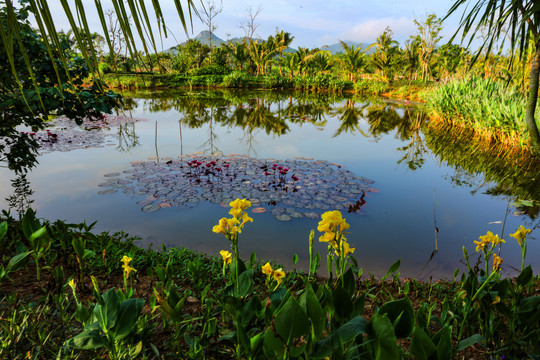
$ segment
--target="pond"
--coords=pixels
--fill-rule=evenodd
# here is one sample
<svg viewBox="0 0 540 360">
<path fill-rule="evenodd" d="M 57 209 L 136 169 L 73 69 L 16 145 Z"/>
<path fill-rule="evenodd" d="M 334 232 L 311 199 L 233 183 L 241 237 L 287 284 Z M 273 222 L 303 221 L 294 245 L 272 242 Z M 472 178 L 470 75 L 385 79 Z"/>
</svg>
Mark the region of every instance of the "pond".
<svg viewBox="0 0 540 360">
<path fill-rule="evenodd" d="M 265 91 L 247 92 L 185 90 L 125 93 L 126 109 L 121 113 L 108 116 L 100 122 L 78 128 L 64 119 L 39 134 L 44 142 L 38 166 L 27 175 L 27 184 L 5 169 L 0 169 L 2 209 L 15 204 L 22 208 L 30 201 L 39 217 L 77 222 L 96 222 L 97 231 L 125 231 L 141 237 L 140 247 L 186 247 L 213 255 L 230 246 L 224 236 L 211 232 L 219 219 L 228 216 L 228 202 L 238 197 L 251 199 L 253 204 L 249 212 L 255 221 L 246 225 L 239 239 L 240 255 L 246 259 L 254 251 L 260 259 L 273 259 L 291 269 L 293 254 L 299 254 L 298 268 L 307 269 L 309 233 L 317 224 L 323 211 L 339 209 L 350 224 L 348 239 L 364 272 L 382 276 L 394 261 L 401 259 L 401 275 L 419 279 L 452 278 L 455 268 L 464 268 L 462 246 L 467 247 L 473 265 L 477 257 L 473 241 L 488 230 L 499 234 L 504 225 L 503 270 L 512 276 L 521 263 L 520 247 L 508 234 L 522 224 L 531 229 L 527 261 L 537 273 L 540 269 L 537 214 L 540 197 L 540 165 L 538 161 L 523 161 L 501 156 L 489 147 L 475 147 L 470 135 L 434 126 L 419 106 L 400 99 L 390 100 Z M 324 256 L 327 247 L 318 241 L 315 248 Z"/>
</svg>

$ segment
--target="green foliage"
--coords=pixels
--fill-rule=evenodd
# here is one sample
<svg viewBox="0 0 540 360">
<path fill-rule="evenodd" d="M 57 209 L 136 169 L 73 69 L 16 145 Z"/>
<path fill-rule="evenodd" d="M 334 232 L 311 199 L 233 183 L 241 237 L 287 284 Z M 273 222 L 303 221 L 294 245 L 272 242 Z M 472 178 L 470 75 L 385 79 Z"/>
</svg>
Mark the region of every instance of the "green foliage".
<svg viewBox="0 0 540 360">
<path fill-rule="evenodd" d="M 70 43 L 65 36 L 59 35 L 60 51 L 67 60 L 66 66 L 70 71 L 58 71 L 63 65 L 58 55 L 51 54 L 44 40 L 29 24 L 29 6 L 23 5 L 17 11 L 17 27 L 10 27 L 6 8 L 3 4 L 0 9 L 0 25 L 8 36 L 14 40 L 13 54 L 15 63 L 10 64 L 6 43 L 0 37 L 0 137 L 4 138 L 6 142 L 0 142 L 0 161 L 6 161 L 10 169 L 20 173 L 36 164 L 37 139 L 19 132 L 16 127 L 22 125 L 37 129 L 42 128 L 50 116 L 66 116 L 80 124 L 84 118 L 97 119 L 104 113 L 110 113 L 119 102 L 119 96 L 107 90 L 105 85 L 97 79 L 89 79 L 90 70 L 84 59 L 73 52 L 70 47 Z M 31 66 L 32 74 L 27 70 L 27 66 Z M 88 81 L 87 86 L 83 86 L 83 81 Z M 13 68 L 17 70 L 14 75 Z"/>
<path fill-rule="evenodd" d="M 511 137 L 522 136 L 527 139 L 525 119 L 526 99 L 523 93 L 513 86 L 497 81 L 475 77 L 470 77 L 463 80 L 455 80 L 439 87 L 430 93 L 428 100 L 430 108 L 440 117 L 448 121 L 453 121 L 457 120 L 475 129 L 484 130 L 495 133 L 499 132 L 506 133 Z"/>
</svg>

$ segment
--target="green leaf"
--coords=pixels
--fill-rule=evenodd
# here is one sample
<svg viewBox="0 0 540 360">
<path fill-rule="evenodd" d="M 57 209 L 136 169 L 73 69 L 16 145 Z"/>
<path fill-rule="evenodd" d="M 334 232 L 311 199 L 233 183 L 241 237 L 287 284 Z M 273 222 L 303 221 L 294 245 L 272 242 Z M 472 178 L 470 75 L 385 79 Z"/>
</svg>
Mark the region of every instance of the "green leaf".
<svg viewBox="0 0 540 360">
<path fill-rule="evenodd" d="M 350 318 L 353 308 L 352 300 L 351 299 L 351 295 L 342 287 L 338 285 L 334 290 L 332 294 L 332 299 L 334 306 L 336 314 L 339 318 L 343 320 L 347 320 Z"/>
<path fill-rule="evenodd" d="M 428 360 L 432 355 L 436 353 L 436 348 L 432 341 L 426 333 L 420 327 L 416 327 L 413 332 L 410 347 L 410 351 L 413 356 L 418 360 Z"/>
<path fill-rule="evenodd" d="M 516 313 L 518 317 L 519 323 L 526 326 L 531 326 L 540 321 L 540 298 L 538 295 L 533 297 L 529 297 L 521 300 L 516 310 Z"/>
<path fill-rule="evenodd" d="M 298 345 L 296 344 L 302 337 L 307 338 L 309 333 L 310 327 L 309 319 L 296 300 L 291 295 L 287 302 L 275 316 L 275 328 L 277 333 L 281 338 L 287 344 L 291 357 L 299 356 L 304 350 L 306 343 Z"/>
<path fill-rule="evenodd" d="M 382 315 L 382 314 L 386 314 L 391 322 L 394 323 L 398 321 L 395 325 L 395 333 L 398 338 L 404 338 L 410 335 L 413 330 L 415 321 L 415 316 L 413 307 L 409 297 L 405 297 L 401 299 L 388 302 L 382 305 L 378 313 Z"/>
<path fill-rule="evenodd" d="M 527 267 L 523 269 L 523 270 L 516 279 L 516 283 L 521 286 L 525 286 L 525 285 L 529 284 L 533 277 L 533 272 L 530 264 Z"/>
<path fill-rule="evenodd" d="M 103 294 L 101 297 L 103 304 L 98 304 L 94 307 L 93 314 L 97 320 L 102 330 L 102 331 L 106 332 L 114 326 L 118 317 L 118 313 L 120 306 L 120 300 L 114 287 Z"/>
<path fill-rule="evenodd" d="M 10 260 L 6 268 L 6 272 L 12 272 L 17 271 L 27 265 L 29 258 L 33 251 L 29 251 L 17 255 L 10 259 Z"/>
<path fill-rule="evenodd" d="M 244 327 L 247 327 L 256 317 L 258 312 L 259 313 L 262 309 L 262 305 L 260 299 L 257 297 L 252 297 L 248 303 L 244 305 L 244 306 L 241 313 L 241 322 Z"/>
<path fill-rule="evenodd" d="M 343 276 L 343 286 L 345 290 L 349 293 L 352 298 L 353 293 L 354 295 L 356 285 L 356 281 L 353 272 L 351 268 L 349 268 L 345 273 Z"/>
<path fill-rule="evenodd" d="M 435 345 L 437 349 L 437 360 L 450 360 L 452 355 L 452 331 L 450 325 L 445 325 L 445 326 L 434 335 L 433 334 L 432 340 Z"/>
<path fill-rule="evenodd" d="M 397 339 L 395 335 L 393 325 L 386 315 L 375 314 L 370 320 L 369 339 L 372 340 L 372 344 L 374 352 L 374 358 L 378 360 L 391 359 L 395 359 L 399 357 L 399 350 L 397 346 Z"/>
<path fill-rule="evenodd" d="M 311 322 L 313 336 L 315 340 L 320 339 L 325 326 L 325 314 L 310 284 L 306 282 L 306 287 L 299 299 L 299 305 L 303 308 Z"/>
<path fill-rule="evenodd" d="M 397 341 L 391 321 L 389 320 L 387 316 L 376 314 L 370 319 L 371 328 L 369 334 L 369 338 L 371 339 L 374 352 L 374 359 L 378 360 L 399 359 L 399 349 L 397 345 Z"/>
<path fill-rule="evenodd" d="M 268 359 L 269 358 L 277 358 L 278 354 L 282 354 L 285 348 L 284 344 L 278 336 L 269 328 L 268 328 L 264 334 L 264 351 Z"/>
<path fill-rule="evenodd" d="M 0 223 L 0 240 L 2 240 L 6 234 L 7 233 L 8 225 L 6 221 L 2 221 L 4 222 Z"/>
<path fill-rule="evenodd" d="M 99 331 L 91 330 L 93 331 L 84 331 L 76 336 L 72 338 L 67 341 L 67 345 L 72 348 L 88 350 L 95 350 L 107 345 L 106 338 L 101 335 Z"/>
<path fill-rule="evenodd" d="M 238 292 L 237 296 L 242 297 L 244 297 L 251 293 L 253 288 L 253 271 L 254 270 L 250 269 L 241 273 L 239 276 Z"/>
<path fill-rule="evenodd" d="M 254 336 L 250 338 L 250 351 L 252 355 L 257 353 L 259 351 L 257 351 L 261 343 L 264 338 L 264 334 L 263 333 L 259 333 Z"/>
<path fill-rule="evenodd" d="M 144 299 L 132 298 L 123 301 L 120 305 L 116 321 L 116 325 L 109 331 L 115 341 L 121 340 L 127 336 L 133 330 L 140 315 L 144 304 Z"/>
<path fill-rule="evenodd" d="M 390 268 L 386 274 L 381 280 L 381 282 L 384 282 L 390 275 L 394 273 L 399 269 L 400 265 L 400 259 L 397 260 L 397 261 L 392 264 Z"/>
<path fill-rule="evenodd" d="M 35 216 L 35 212 L 30 208 L 29 208 L 23 217 L 22 222 L 22 226 L 23 232 L 26 238 L 29 239 L 31 235 L 41 227 L 41 225 Z"/>
<path fill-rule="evenodd" d="M 357 316 L 349 321 L 328 337 L 316 343 L 315 349 L 309 358 L 318 359 L 322 359 L 328 357 L 334 353 L 337 353 L 342 345 L 354 339 L 362 333 L 368 333 L 369 329 L 369 324 L 363 317 Z"/>
<path fill-rule="evenodd" d="M 485 338 L 479 334 L 475 334 L 459 342 L 457 346 L 456 351 L 460 351 L 465 349 L 477 343 L 481 342 L 485 342 Z"/>
</svg>

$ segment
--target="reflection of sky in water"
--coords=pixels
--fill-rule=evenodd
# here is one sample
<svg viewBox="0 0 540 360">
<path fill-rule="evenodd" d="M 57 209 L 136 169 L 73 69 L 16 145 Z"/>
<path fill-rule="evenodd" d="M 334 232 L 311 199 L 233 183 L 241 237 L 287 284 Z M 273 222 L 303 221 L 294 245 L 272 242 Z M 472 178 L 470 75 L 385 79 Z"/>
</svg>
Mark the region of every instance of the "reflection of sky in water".
<svg viewBox="0 0 540 360">
<path fill-rule="evenodd" d="M 98 185 L 107 180 L 103 175 L 130 169 L 130 162 L 145 161 L 156 155 L 155 128 L 157 120 L 157 149 L 159 156 L 177 158 L 181 153 L 185 155 L 211 148 L 208 142 L 211 133 L 215 135 L 212 145 L 225 154 L 239 154 L 282 160 L 303 157 L 338 163 L 355 174 L 374 180 L 373 187 L 380 189 L 380 193 L 368 193 L 361 214 L 344 214 L 351 226 L 348 240 L 356 249 L 355 256 L 366 273 L 383 274 L 393 262 L 400 257 L 402 275 L 426 278 L 430 275 L 451 277 L 455 268 L 460 266 L 463 244 L 474 254 L 474 240 L 488 231 L 500 232 L 501 224 L 488 224 L 497 221 L 503 221 L 507 205 L 506 199 L 477 193 L 472 195 L 469 188 L 456 186 L 448 180 L 455 170 L 440 165 L 433 154 L 427 153 L 421 170 L 412 171 L 404 164 L 396 164 L 404 154 L 396 149 L 408 143 L 395 139 L 394 130 L 375 141 L 356 132 L 333 137 L 341 124 L 333 115 L 324 115 L 328 121 L 324 129 L 309 123 L 287 123 L 291 131 L 279 137 L 261 129 L 252 131 L 250 140 L 247 129 L 204 123 L 199 128 L 179 127 L 180 112 L 173 110 L 154 113 L 135 109 L 132 116 L 150 120 L 134 124 L 140 145 L 128 151 L 118 151 L 111 147 L 47 154 L 39 157 L 40 165 L 29 175 L 39 216 L 76 222 L 97 220 L 97 230 L 111 232 L 123 230 L 143 238 L 141 246 L 156 245 L 185 246 L 216 255 L 222 249 L 228 249 L 229 244 L 225 238 L 210 231 L 219 218 L 227 216 L 228 210 L 216 204 L 202 203 L 195 207 L 172 207 L 149 213 L 141 211 L 140 197 L 129 197 L 121 192 L 97 196 Z M 279 222 L 270 212 L 251 214 L 255 223 L 247 224 L 240 238 L 240 254 L 246 258 L 254 250 L 260 259 L 275 259 L 291 267 L 293 254 L 298 253 L 301 268 L 307 268 L 307 243 L 310 230 L 316 228 L 318 219 L 302 218 L 287 222 Z M 509 215 L 504 233 L 507 240 L 501 253 L 507 270 L 520 265 L 520 250 L 514 240 L 507 235 L 521 224 L 527 224 L 526 218 Z M 529 242 L 528 259 L 537 273 L 540 268 L 536 255 L 540 250 L 539 231 L 535 229 Z M 438 229 L 438 252 L 430 263 L 421 271 L 434 248 L 434 202 Z M 9 173 L 1 168 L 2 185 L 0 192 L 2 199 L 10 195 Z M 368 134 L 369 126 L 361 119 L 359 128 Z M 322 255 L 326 250 L 324 244 L 315 244 Z"/>
</svg>

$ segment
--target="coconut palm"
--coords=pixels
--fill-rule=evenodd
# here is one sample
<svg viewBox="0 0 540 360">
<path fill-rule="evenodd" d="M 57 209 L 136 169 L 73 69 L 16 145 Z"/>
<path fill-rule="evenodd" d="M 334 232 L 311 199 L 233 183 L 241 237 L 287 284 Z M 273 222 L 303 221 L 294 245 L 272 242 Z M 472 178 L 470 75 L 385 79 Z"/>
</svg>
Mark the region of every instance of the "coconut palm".
<svg viewBox="0 0 540 360">
<path fill-rule="evenodd" d="M 393 74 L 391 74 L 391 67 L 393 58 L 397 52 L 399 43 L 392 39 L 393 32 L 388 26 L 383 33 L 377 38 L 376 42 L 367 48 L 375 47 L 377 48 L 371 59 L 372 63 L 376 69 L 376 72 L 383 81 L 387 82 L 393 80 Z"/>
<path fill-rule="evenodd" d="M 453 35 L 457 36 L 458 32 L 462 30 L 462 41 L 469 37 L 468 46 L 481 29 L 487 27 L 487 34 L 479 51 L 474 60 L 476 60 L 485 47 L 485 54 L 489 54 L 494 46 L 503 47 L 505 36 L 510 35 L 510 46 L 513 55 L 516 51 L 522 58 L 525 54 L 529 40 L 535 43 L 534 59 L 531 65 L 530 73 L 529 92 L 526 114 L 526 122 L 531 145 L 536 154 L 540 154 L 540 135 L 535 118 L 535 112 L 537 103 L 540 77 L 540 2 L 536 0 L 514 0 L 510 1 L 500 0 L 457 0 L 448 12 L 447 17 L 454 13 L 466 3 L 459 30 Z"/>
<path fill-rule="evenodd" d="M 356 80 L 356 75 L 361 69 L 365 67 L 365 52 L 367 49 L 362 49 L 362 45 L 360 43 L 358 46 L 352 45 L 347 45 L 343 40 L 339 40 L 340 44 L 345 52 L 338 60 L 341 64 L 343 68 L 347 73 L 348 77 L 348 80 L 352 81 Z"/>
</svg>

